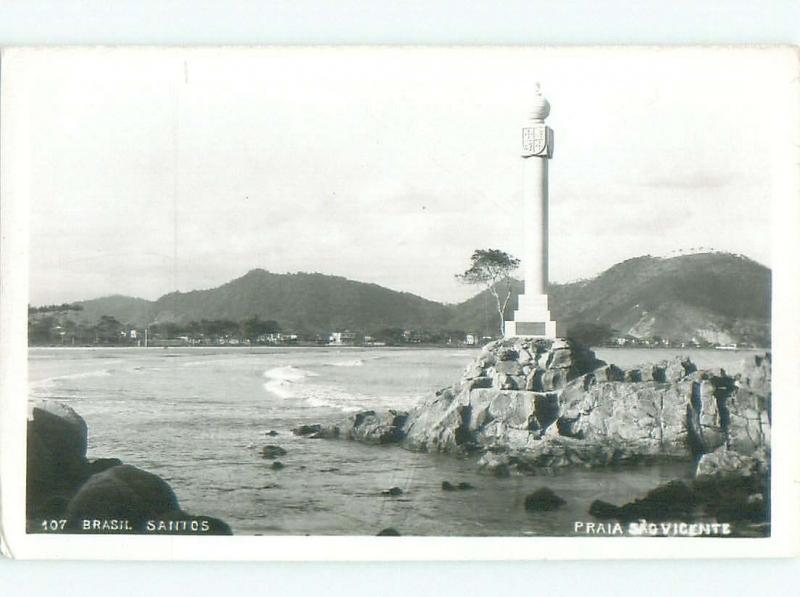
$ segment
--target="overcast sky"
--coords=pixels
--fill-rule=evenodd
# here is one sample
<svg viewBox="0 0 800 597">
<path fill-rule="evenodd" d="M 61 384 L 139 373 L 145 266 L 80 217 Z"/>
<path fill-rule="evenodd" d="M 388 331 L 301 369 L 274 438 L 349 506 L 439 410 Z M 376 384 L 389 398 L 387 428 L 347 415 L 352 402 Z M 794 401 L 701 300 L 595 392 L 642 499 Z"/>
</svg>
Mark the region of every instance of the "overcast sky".
<svg viewBox="0 0 800 597">
<path fill-rule="evenodd" d="M 254 50 L 112 50 L 43 52 L 24 63 L 30 74 L 31 303 L 40 305 L 120 293 L 153 299 L 169 291 L 215 287 L 258 267 L 275 272 L 321 272 L 379 284 L 441 301 L 459 301 L 475 292 L 454 281 L 475 248 L 498 248 L 522 254 L 520 129 L 537 80 L 552 106 L 548 124 L 555 130 L 555 153 L 550 165 L 551 280 L 561 282 L 591 276 L 626 258 L 702 247 L 739 252 L 770 266 L 771 139 L 780 134 L 777 99 L 788 90 L 786 63 L 765 52 L 737 50 L 474 49 L 466 50 L 376 49 Z"/>
</svg>

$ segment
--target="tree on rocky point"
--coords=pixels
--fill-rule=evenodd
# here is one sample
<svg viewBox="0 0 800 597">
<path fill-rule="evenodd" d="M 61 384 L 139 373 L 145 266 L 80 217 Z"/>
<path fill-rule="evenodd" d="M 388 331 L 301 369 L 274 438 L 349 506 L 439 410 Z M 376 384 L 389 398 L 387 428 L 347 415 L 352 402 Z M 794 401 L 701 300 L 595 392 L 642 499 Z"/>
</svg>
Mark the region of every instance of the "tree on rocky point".
<svg viewBox="0 0 800 597">
<path fill-rule="evenodd" d="M 511 274 L 520 266 L 520 260 L 505 252 L 497 249 L 478 249 L 472 254 L 469 267 L 464 273 L 456 275 L 457 280 L 467 284 L 485 286 L 495 298 L 499 317 L 499 324 L 500 335 L 504 333 L 505 312 L 512 295 L 512 281 Z"/>
</svg>

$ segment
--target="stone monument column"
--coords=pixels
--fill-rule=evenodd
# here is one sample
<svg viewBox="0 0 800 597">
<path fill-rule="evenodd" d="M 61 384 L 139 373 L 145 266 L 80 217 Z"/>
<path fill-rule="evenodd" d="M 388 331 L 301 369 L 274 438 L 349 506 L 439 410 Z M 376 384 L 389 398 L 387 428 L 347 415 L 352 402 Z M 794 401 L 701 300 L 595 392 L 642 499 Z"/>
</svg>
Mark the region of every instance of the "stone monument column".
<svg viewBox="0 0 800 597">
<path fill-rule="evenodd" d="M 548 163 L 553 151 L 553 132 L 544 122 L 550 111 L 550 103 L 542 96 L 538 83 L 535 97 L 529 111 L 528 118 L 522 129 L 523 191 L 524 254 L 522 261 L 524 280 L 524 293 L 518 297 L 518 308 L 514 313 L 514 320 L 505 324 L 505 336 L 525 336 L 543 338 L 556 338 L 558 334 L 556 322 L 551 319 L 548 301 Z"/>
</svg>

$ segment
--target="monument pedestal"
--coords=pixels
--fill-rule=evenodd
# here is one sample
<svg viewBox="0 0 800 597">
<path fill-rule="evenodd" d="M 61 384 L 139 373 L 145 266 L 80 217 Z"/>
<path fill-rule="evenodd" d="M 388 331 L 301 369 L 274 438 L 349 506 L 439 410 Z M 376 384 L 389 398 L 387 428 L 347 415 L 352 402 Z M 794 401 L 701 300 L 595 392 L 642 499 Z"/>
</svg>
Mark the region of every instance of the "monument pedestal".
<svg viewBox="0 0 800 597">
<path fill-rule="evenodd" d="M 514 313 L 514 320 L 505 322 L 505 336 L 519 336 L 554 339 L 563 335 L 562 326 L 552 319 L 548 306 L 548 298 L 547 294 L 529 295 L 521 294 L 518 298 L 518 308 Z"/>
</svg>

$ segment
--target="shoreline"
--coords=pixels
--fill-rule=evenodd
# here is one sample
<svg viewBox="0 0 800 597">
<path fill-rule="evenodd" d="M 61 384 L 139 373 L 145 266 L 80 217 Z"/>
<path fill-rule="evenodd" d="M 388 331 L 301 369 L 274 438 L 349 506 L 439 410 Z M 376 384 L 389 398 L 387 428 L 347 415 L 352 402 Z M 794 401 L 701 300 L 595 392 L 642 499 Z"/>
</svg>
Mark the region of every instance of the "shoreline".
<svg viewBox="0 0 800 597">
<path fill-rule="evenodd" d="M 339 346 L 307 344 L 271 346 L 266 345 L 248 346 L 223 345 L 187 346 L 98 346 L 94 345 L 76 346 L 50 345 L 31 345 L 27 347 L 28 351 L 47 350 L 103 350 L 107 349 L 120 350 L 146 350 L 150 351 L 175 349 L 184 350 L 248 350 L 307 349 L 312 348 L 346 350 L 364 349 L 379 350 L 399 350 L 444 349 L 479 350 L 483 347 L 479 345 L 445 345 L 423 344 L 404 346 L 390 346 L 346 345 Z M 732 349 L 711 346 L 707 347 L 675 347 L 675 354 L 696 351 L 721 351 L 728 353 L 769 352 L 772 347 L 747 347 Z M 589 346 L 593 350 L 636 351 L 671 351 L 673 347 L 654 346 Z"/>
</svg>

